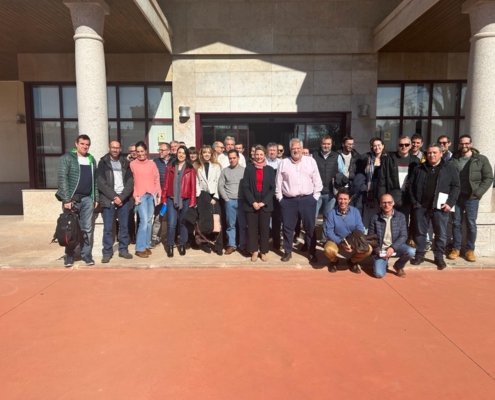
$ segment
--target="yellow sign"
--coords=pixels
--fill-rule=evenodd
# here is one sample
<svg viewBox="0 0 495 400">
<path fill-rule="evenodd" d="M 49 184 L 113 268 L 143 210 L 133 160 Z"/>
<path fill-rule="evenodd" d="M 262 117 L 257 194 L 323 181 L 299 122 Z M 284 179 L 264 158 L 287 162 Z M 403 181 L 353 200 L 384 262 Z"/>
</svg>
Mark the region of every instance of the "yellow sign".
<svg viewBox="0 0 495 400">
<path fill-rule="evenodd" d="M 159 133 L 158 136 L 158 142 L 161 143 L 166 142 L 166 134 L 164 133 Z"/>
<path fill-rule="evenodd" d="M 384 141 L 390 141 L 391 139 L 391 131 L 384 131 Z"/>
</svg>

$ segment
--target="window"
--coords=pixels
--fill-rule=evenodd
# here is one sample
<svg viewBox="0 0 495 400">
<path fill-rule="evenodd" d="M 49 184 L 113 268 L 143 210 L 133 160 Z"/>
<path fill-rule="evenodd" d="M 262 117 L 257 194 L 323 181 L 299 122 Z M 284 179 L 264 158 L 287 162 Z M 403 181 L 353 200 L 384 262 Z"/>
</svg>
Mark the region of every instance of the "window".
<svg viewBox="0 0 495 400">
<path fill-rule="evenodd" d="M 464 106 L 466 90 L 466 83 L 461 81 L 451 81 L 447 82 L 379 82 L 377 93 L 377 105 L 376 134 L 384 140 L 386 149 L 390 151 L 395 151 L 398 137 L 402 135 L 412 136 L 417 133 L 422 134 L 425 145 L 436 141 L 439 136 L 445 135 L 450 137 L 454 147 L 458 137 L 464 133 Z"/>
<path fill-rule="evenodd" d="M 108 84 L 107 89 L 108 126 L 109 141 L 116 140 L 121 143 L 123 152 L 126 153 L 129 145 L 140 140 L 147 142 L 151 156 L 157 155 L 160 142 L 169 142 L 173 140 L 172 89 L 170 85 L 156 84 L 139 85 L 127 84 Z M 31 132 L 35 159 L 32 165 L 34 187 L 40 189 L 57 187 L 57 171 L 59 157 L 66 152 L 71 150 L 79 133 L 78 129 L 77 100 L 76 86 L 72 84 L 54 85 L 32 85 L 30 91 L 31 95 L 32 117 Z"/>
</svg>

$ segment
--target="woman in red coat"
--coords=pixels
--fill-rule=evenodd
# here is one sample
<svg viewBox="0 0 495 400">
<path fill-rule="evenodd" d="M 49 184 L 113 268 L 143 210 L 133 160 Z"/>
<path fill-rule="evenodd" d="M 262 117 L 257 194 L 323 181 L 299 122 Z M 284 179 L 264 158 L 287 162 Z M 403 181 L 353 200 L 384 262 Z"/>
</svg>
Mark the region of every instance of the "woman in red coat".
<svg viewBox="0 0 495 400">
<path fill-rule="evenodd" d="M 180 228 L 180 243 L 178 247 L 178 251 L 181 256 L 186 254 L 186 250 L 185 246 L 188 239 L 188 230 L 185 224 L 184 216 L 189 207 L 196 207 L 196 172 L 189 160 L 189 154 L 188 149 L 184 146 L 180 146 L 177 152 L 175 161 L 167 166 L 162 193 L 161 199 L 163 203 L 167 204 L 167 217 L 168 221 L 167 236 L 167 253 L 168 257 L 173 257 L 173 252 L 177 220 L 179 220 Z"/>
</svg>

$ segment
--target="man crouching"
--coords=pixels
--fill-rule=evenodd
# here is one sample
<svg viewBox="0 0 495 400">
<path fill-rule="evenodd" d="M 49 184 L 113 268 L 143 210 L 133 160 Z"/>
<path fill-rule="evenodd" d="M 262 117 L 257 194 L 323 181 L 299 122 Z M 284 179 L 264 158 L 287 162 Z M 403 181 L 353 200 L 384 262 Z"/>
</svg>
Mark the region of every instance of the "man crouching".
<svg viewBox="0 0 495 400">
<path fill-rule="evenodd" d="M 374 274 L 376 278 L 382 278 L 386 274 L 389 258 L 398 256 L 398 260 L 394 263 L 393 267 L 399 277 L 405 278 L 404 265 L 415 256 L 415 249 L 407 245 L 406 242 L 408 236 L 407 231 L 407 225 L 405 215 L 394 209 L 394 201 L 391 195 L 385 193 L 380 199 L 380 203 L 381 211 L 374 215 L 370 222 L 368 234 L 377 234 L 379 246 L 374 251 L 375 256 L 374 261 Z"/>
</svg>

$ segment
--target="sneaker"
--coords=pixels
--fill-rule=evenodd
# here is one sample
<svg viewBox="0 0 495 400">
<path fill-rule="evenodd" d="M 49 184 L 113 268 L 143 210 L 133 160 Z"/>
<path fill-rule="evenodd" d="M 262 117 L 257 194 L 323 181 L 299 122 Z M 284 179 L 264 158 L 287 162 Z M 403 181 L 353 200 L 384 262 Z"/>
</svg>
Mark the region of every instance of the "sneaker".
<svg viewBox="0 0 495 400">
<path fill-rule="evenodd" d="M 396 266 L 396 264 L 395 263 L 393 267 L 396 272 L 396 275 L 401 278 L 405 278 L 406 276 L 404 269 L 405 268 L 400 268 Z"/>
<path fill-rule="evenodd" d="M 67 267 L 72 267 L 74 264 L 74 257 L 72 256 L 66 255 L 65 257 L 64 266 Z"/>
<path fill-rule="evenodd" d="M 112 257 L 112 255 L 103 255 L 101 262 L 104 263 L 109 263 L 109 262 Z"/>
<path fill-rule="evenodd" d="M 150 248 L 153 249 L 160 244 L 160 240 L 158 239 L 154 239 L 156 240 L 152 240 L 150 244 Z"/>
<path fill-rule="evenodd" d="M 86 266 L 90 266 L 95 265 L 95 262 L 92 257 L 88 257 L 90 258 L 83 258 L 84 263 L 85 261 Z"/>
<path fill-rule="evenodd" d="M 131 259 L 134 257 L 128 252 L 123 253 L 125 252 L 121 253 L 119 253 L 119 257 L 126 259 Z"/>
<path fill-rule="evenodd" d="M 459 257 L 460 253 L 461 252 L 457 249 L 453 249 L 447 257 L 448 259 L 453 260 L 457 259 Z"/>
<path fill-rule="evenodd" d="M 476 261 L 476 257 L 473 250 L 467 250 L 465 256 L 466 261 L 473 262 L 474 262 Z"/>
</svg>

